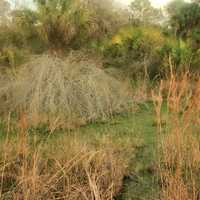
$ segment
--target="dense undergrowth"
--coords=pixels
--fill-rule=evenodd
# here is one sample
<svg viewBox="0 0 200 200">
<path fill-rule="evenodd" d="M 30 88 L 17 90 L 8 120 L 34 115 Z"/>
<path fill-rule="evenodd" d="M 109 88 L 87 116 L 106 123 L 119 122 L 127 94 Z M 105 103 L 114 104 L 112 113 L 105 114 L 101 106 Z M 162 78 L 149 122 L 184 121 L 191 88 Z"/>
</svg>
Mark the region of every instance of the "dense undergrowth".
<svg viewBox="0 0 200 200">
<path fill-rule="evenodd" d="M 44 130 L 36 131 L 28 129 L 28 122 L 26 116 L 23 115 L 19 123 L 19 127 L 15 132 L 11 132 L 12 127 L 7 127 L 7 134 L 1 142 L 1 163 L 0 167 L 1 179 L 1 199 L 25 199 L 29 200 L 48 199 L 101 199 L 113 199 L 119 192 L 123 183 L 123 179 L 128 173 L 129 159 L 131 158 L 135 148 L 131 140 L 125 140 L 122 138 L 114 138 L 110 135 L 100 136 L 93 134 L 92 138 L 86 137 L 78 132 L 66 133 L 55 138 L 48 133 L 45 138 L 40 137 L 40 133 L 44 134 Z M 9 123 L 7 126 L 11 126 Z"/>
<path fill-rule="evenodd" d="M 67 0 L 35 0 L 34 8 L 18 7 L 10 9 L 8 1 L 0 0 L 0 145 L 0 199 L 33 200 L 53 199 L 102 200 L 125 199 L 198 200 L 200 195 L 200 181 L 199 177 L 200 161 L 200 140 L 199 136 L 200 118 L 200 83 L 199 79 L 200 65 L 200 7 L 199 0 L 194 0 L 189 3 L 182 1 L 173 1 L 166 7 L 164 12 L 153 7 L 148 0 L 136 0 L 131 3 L 129 11 L 122 9 L 110 0 L 97 1 Z M 155 110 L 151 108 L 153 102 Z"/>
</svg>

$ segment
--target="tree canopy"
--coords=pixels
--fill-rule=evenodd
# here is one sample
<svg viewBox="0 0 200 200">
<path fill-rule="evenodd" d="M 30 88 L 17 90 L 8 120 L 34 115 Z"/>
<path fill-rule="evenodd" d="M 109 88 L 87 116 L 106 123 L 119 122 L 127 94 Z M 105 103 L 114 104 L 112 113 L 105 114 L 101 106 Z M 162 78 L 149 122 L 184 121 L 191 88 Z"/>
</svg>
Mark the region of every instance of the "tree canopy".
<svg viewBox="0 0 200 200">
<path fill-rule="evenodd" d="M 176 0 L 169 4 L 168 8 L 170 15 L 170 23 L 175 32 L 176 35 L 181 37 L 182 38 L 186 38 L 196 36 L 194 37 L 199 37 L 199 41 L 200 39 L 200 4 L 197 2 L 191 3 L 187 3 L 183 1 L 179 0 Z"/>
<path fill-rule="evenodd" d="M 148 0 L 135 0 L 131 3 L 130 7 L 131 11 L 131 19 L 133 23 L 140 24 L 145 24 L 143 25 L 149 24 L 153 24 L 158 23 L 163 16 L 161 10 L 157 9 L 152 6 L 150 1 Z"/>
</svg>

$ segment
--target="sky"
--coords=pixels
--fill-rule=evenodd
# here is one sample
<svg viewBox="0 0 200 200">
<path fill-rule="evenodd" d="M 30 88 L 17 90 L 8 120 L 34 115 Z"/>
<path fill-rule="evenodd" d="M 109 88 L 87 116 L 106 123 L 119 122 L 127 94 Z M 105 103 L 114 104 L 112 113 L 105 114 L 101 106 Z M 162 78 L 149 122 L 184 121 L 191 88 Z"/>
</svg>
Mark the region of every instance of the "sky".
<svg viewBox="0 0 200 200">
<path fill-rule="evenodd" d="M 163 7 L 168 4 L 171 0 L 150 0 L 153 6 L 158 8 Z M 119 2 L 125 5 L 130 5 L 130 2 L 134 1 L 132 0 L 116 0 Z M 185 0 L 188 1 L 190 0 Z"/>
<path fill-rule="evenodd" d="M 167 4 L 170 0 L 151 0 L 152 5 L 156 7 L 161 7 Z M 119 2 L 125 5 L 130 5 L 130 2 L 132 2 L 132 0 L 116 0 Z"/>
<path fill-rule="evenodd" d="M 163 7 L 171 1 L 172 0 L 150 0 L 153 6 L 157 7 L 158 8 Z M 8 1 L 12 2 L 13 5 L 14 2 L 18 2 L 20 6 L 21 5 L 25 5 L 26 3 L 26 7 L 28 5 L 29 7 L 33 5 L 32 2 L 34 0 L 10 0 Z M 117 1 L 123 5 L 126 6 L 130 5 L 130 2 L 134 1 L 132 0 L 115 0 Z M 185 1 L 189 1 L 191 0 L 187 0 Z"/>
</svg>

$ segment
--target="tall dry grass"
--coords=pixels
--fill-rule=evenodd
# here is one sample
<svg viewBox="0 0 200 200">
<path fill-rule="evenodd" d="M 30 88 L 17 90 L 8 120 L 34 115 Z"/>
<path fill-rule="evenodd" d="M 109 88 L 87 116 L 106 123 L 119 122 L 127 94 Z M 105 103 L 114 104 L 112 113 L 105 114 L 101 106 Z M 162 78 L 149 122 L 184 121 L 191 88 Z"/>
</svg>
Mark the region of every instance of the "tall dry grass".
<svg viewBox="0 0 200 200">
<path fill-rule="evenodd" d="M 133 153 L 133 149 L 131 143 L 120 145 L 120 143 L 114 143 L 111 139 L 107 138 L 99 140 L 98 145 L 93 145 L 91 141 L 84 140 L 76 134 L 63 137 L 50 142 L 42 142 L 38 139 L 37 135 L 29 137 L 28 120 L 26 115 L 22 115 L 19 124 L 19 130 L 17 137 L 13 137 L 9 131 L 9 119 L 8 121 L 7 136 L 3 143 L 1 140 L 0 151 L 0 199 L 5 200 L 13 199 L 20 200 L 42 200 L 46 199 L 53 200 L 63 199 L 70 200 L 90 200 L 94 199 L 99 200 L 112 200 L 118 193 L 121 189 L 123 178 L 128 172 L 129 157 L 127 153 Z"/>
<path fill-rule="evenodd" d="M 200 81 L 198 77 L 197 78 L 188 73 L 181 76 L 172 75 L 170 81 L 162 82 L 158 93 L 153 93 L 153 99 L 155 104 L 158 128 L 158 174 L 160 178 L 161 190 L 161 199 L 166 200 L 198 200 L 200 197 L 200 181 L 199 177 L 200 169 L 200 112 Z M 168 111 L 167 115 L 163 116 L 162 109 L 163 104 L 166 100 Z M 162 127 L 162 121 L 164 117 L 166 121 L 166 127 Z"/>
</svg>

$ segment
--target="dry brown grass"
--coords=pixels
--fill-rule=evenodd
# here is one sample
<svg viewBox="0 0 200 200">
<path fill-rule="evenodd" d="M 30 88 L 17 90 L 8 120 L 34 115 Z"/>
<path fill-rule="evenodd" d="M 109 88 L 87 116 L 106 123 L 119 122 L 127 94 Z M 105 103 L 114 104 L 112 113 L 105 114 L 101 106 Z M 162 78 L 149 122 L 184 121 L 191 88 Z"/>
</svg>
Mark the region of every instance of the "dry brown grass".
<svg viewBox="0 0 200 200">
<path fill-rule="evenodd" d="M 112 139 L 107 137 L 99 139 L 98 145 L 93 145 L 91 141 L 81 139 L 80 135 L 76 134 L 64 136 L 51 142 L 39 142 L 36 133 L 34 137 L 29 137 L 27 116 L 25 115 L 21 117 L 19 126 L 20 128 L 16 138 L 10 137 L 9 132 L 4 142 L 0 146 L 0 199 L 33 200 L 42 200 L 46 199 L 53 200 L 63 199 L 70 200 L 90 200 L 94 199 L 99 200 L 112 200 L 117 195 L 121 188 L 123 178 L 127 173 L 129 161 L 128 153 L 133 154 L 133 149 L 132 144 L 127 142 L 127 145 L 113 142 Z"/>
<path fill-rule="evenodd" d="M 195 80 L 188 73 L 180 77 L 176 77 L 173 73 L 171 79 L 167 84 L 167 87 L 162 81 L 159 94 L 153 94 L 153 98 L 155 103 L 157 116 L 158 128 L 158 145 L 158 164 L 158 170 L 161 181 L 161 199 L 166 200 L 198 200 L 200 192 L 200 181 L 199 177 L 200 169 L 200 140 L 199 136 L 200 130 L 200 80 Z M 162 115 L 161 108 L 163 102 L 163 98 L 162 94 L 164 89 L 167 90 L 167 102 L 168 106 L 167 125 L 164 129 L 161 124 Z M 163 134 L 163 130 L 167 131 L 167 133 Z"/>
<path fill-rule="evenodd" d="M 0 86 L 0 99 L 5 101 L 1 105 L 1 110 L 8 111 L 14 111 L 18 113 L 26 113 L 29 117 L 29 123 L 37 125 L 44 122 L 48 123 L 52 126 L 65 126 L 71 128 L 84 124 L 89 121 L 102 120 L 112 117 L 112 115 L 123 111 L 127 111 L 130 100 L 128 89 L 121 83 L 108 75 L 101 69 L 96 67 L 95 62 L 82 59 L 77 60 L 77 58 L 73 56 L 69 56 L 65 61 L 53 56 L 44 55 L 42 56 L 33 58 L 30 62 L 26 64 L 23 68 L 17 75 L 14 80 L 10 80 Z"/>
</svg>

